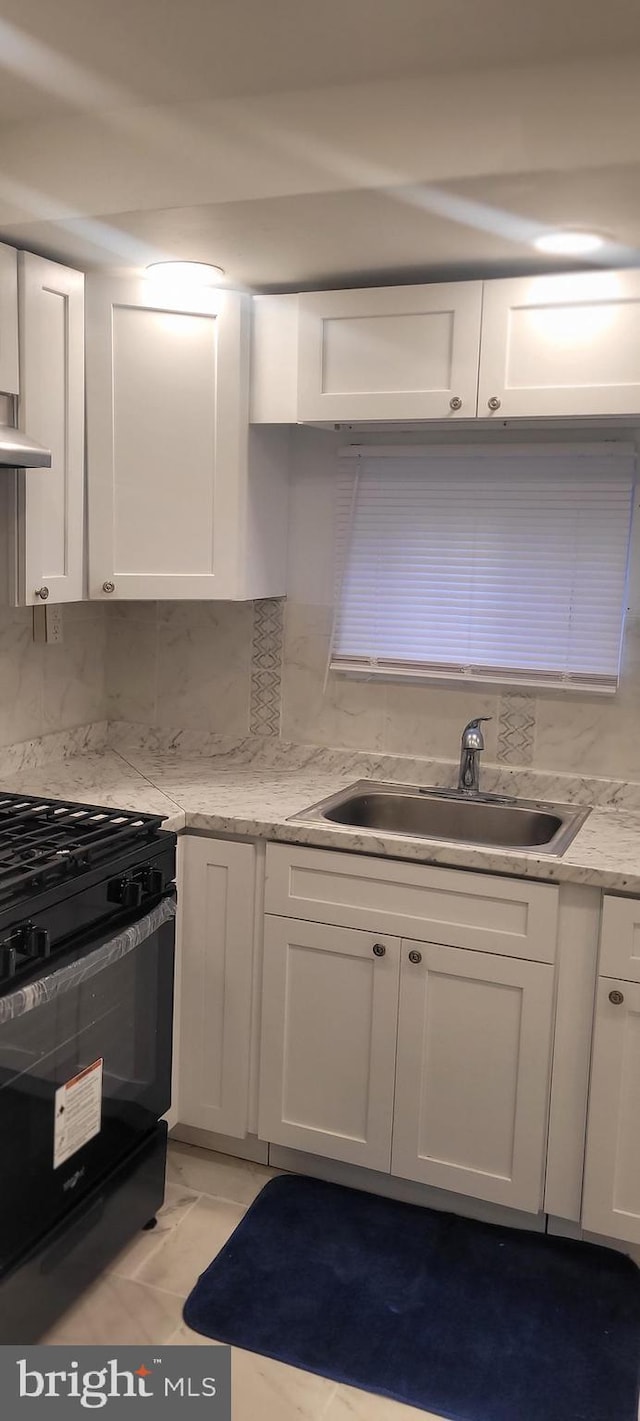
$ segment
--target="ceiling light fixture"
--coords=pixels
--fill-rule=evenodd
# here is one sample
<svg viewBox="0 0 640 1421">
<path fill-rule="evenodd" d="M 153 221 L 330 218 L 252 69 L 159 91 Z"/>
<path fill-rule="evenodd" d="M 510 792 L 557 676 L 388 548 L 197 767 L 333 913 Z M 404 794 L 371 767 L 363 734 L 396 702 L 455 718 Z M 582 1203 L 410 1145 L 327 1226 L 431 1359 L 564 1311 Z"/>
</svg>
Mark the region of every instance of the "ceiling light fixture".
<svg viewBox="0 0 640 1421">
<path fill-rule="evenodd" d="M 588 231 L 572 230 L 547 231 L 535 238 L 533 244 L 538 250 L 548 254 L 572 256 L 581 256 L 588 255 L 600 249 L 604 244 L 604 237 Z"/>
<path fill-rule="evenodd" d="M 175 288 L 192 289 L 219 285 L 226 273 L 220 266 L 194 261 L 167 260 L 152 263 L 146 267 L 146 275 L 154 281 Z"/>
</svg>

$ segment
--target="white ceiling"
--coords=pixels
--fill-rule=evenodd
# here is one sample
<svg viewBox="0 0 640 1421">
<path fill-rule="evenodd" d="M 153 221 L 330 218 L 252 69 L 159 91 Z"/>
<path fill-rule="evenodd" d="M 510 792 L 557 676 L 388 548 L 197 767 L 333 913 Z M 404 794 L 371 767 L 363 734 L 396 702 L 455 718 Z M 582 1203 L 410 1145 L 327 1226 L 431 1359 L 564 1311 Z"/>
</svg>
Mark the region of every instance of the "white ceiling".
<svg viewBox="0 0 640 1421">
<path fill-rule="evenodd" d="M 232 283 L 266 289 L 530 269 L 532 235 L 542 225 L 594 226 L 612 238 L 605 259 L 640 262 L 640 5 L 637 0 L 598 0 L 540 0 L 524 5 L 507 0 L 131 0 L 0 0 L 0 237 L 84 266 L 136 267 L 158 256 L 191 257 L 223 264 Z"/>
</svg>

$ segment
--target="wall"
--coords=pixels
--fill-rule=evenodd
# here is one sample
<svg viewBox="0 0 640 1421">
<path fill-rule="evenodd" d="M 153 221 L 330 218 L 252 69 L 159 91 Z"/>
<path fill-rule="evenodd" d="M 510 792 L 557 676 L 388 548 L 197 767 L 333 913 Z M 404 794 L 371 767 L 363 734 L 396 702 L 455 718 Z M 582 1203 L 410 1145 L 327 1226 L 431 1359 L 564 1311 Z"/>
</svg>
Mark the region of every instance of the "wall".
<svg viewBox="0 0 640 1421">
<path fill-rule="evenodd" d="M 329 431 L 298 430 L 291 491 L 288 600 L 284 609 L 280 603 L 234 604 L 120 604 L 109 609 L 109 712 L 112 717 L 172 728 L 202 729 L 225 734 L 280 734 L 287 740 L 455 759 L 462 727 L 474 715 L 493 716 L 485 728 L 488 757 L 501 762 L 640 780 L 640 537 L 636 538 L 621 683 L 614 697 L 554 693 L 496 694 L 490 689 L 361 682 L 330 675 L 324 687 L 332 619 L 335 452 L 345 437 Z"/>
<path fill-rule="evenodd" d="M 4 746 L 106 718 L 106 655 L 107 621 L 105 608 L 95 604 L 71 604 L 63 609 L 63 643 L 53 645 L 36 644 L 32 637 L 32 609 L 0 606 L 0 745 Z"/>
</svg>

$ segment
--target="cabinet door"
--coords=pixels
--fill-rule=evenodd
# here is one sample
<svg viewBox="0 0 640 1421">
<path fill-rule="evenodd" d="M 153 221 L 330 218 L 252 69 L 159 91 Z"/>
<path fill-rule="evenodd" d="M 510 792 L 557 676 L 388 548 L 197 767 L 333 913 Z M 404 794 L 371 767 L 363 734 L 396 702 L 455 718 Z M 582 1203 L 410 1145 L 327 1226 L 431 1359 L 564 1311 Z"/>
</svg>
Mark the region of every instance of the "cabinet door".
<svg viewBox="0 0 640 1421">
<path fill-rule="evenodd" d="M 640 984 L 601 978 L 598 984 L 588 1123 L 587 1146 L 582 1214 L 582 1226 L 589 1231 L 634 1243 L 640 1243 Z"/>
<path fill-rule="evenodd" d="M 53 452 L 51 469 L 18 471 L 18 535 L 17 599 L 20 604 L 38 604 L 38 590 L 46 587 L 48 604 L 82 600 L 84 593 L 84 275 L 32 254 L 20 253 L 19 270 L 20 362 L 20 424 L 31 436 Z"/>
<path fill-rule="evenodd" d="M 535 1213 L 542 1204 L 550 1068 L 553 967 L 437 945 L 403 941 L 392 1174 Z"/>
<path fill-rule="evenodd" d="M 0 392 L 17 396 L 19 389 L 18 333 L 18 294 L 17 253 L 15 249 L 0 243 Z"/>
<path fill-rule="evenodd" d="M 388 1172 L 390 1165 L 399 975 L 399 941 L 359 931 L 266 916 L 259 1113 L 259 1135 L 263 1139 L 327 1157 Z"/>
<path fill-rule="evenodd" d="M 158 599 L 236 597 L 243 552 L 241 537 L 245 513 L 248 416 L 249 299 L 228 290 L 203 293 L 190 303 L 167 301 L 150 282 L 90 277 L 87 282 L 87 373 L 90 596 L 95 597 Z"/>
<path fill-rule="evenodd" d="M 300 297 L 299 318 L 298 417 L 300 421 L 462 418 L 476 414 L 476 404 L 482 286 L 480 282 L 456 283 L 314 293 Z"/>
<path fill-rule="evenodd" d="M 482 416 L 542 416 L 630 414 L 640 412 L 640 271 L 598 272 L 491 281 L 484 284 L 478 414 Z M 490 402 L 498 401 L 498 408 L 492 408 Z"/>
<path fill-rule="evenodd" d="M 254 925 L 255 850 L 252 845 L 189 836 L 184 845 L 180 939 L 181 944 L 179 1106 L 178 1111 L 180 1123 L 243 1139 L 247 1132 Z"/>
</svg>

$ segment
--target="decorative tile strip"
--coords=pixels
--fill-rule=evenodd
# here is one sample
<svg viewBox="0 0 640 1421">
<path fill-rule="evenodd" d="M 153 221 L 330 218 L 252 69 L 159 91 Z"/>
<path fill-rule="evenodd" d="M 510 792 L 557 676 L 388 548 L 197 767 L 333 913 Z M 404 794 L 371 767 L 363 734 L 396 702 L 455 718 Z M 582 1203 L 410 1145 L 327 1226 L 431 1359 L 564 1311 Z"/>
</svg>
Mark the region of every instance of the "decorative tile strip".
<svg viewBox="0 0 640 1421">
<path fill-rule="evenodd" d="M 280 733 L 281 715 L 281 694 L 284 618 L 284 601 L 280 599 L 265 599 L 254 602 L 254 614 L 251 671 L 250 724 L 250 734 L 265 737 L 278 737 Z"/>
</svg>

